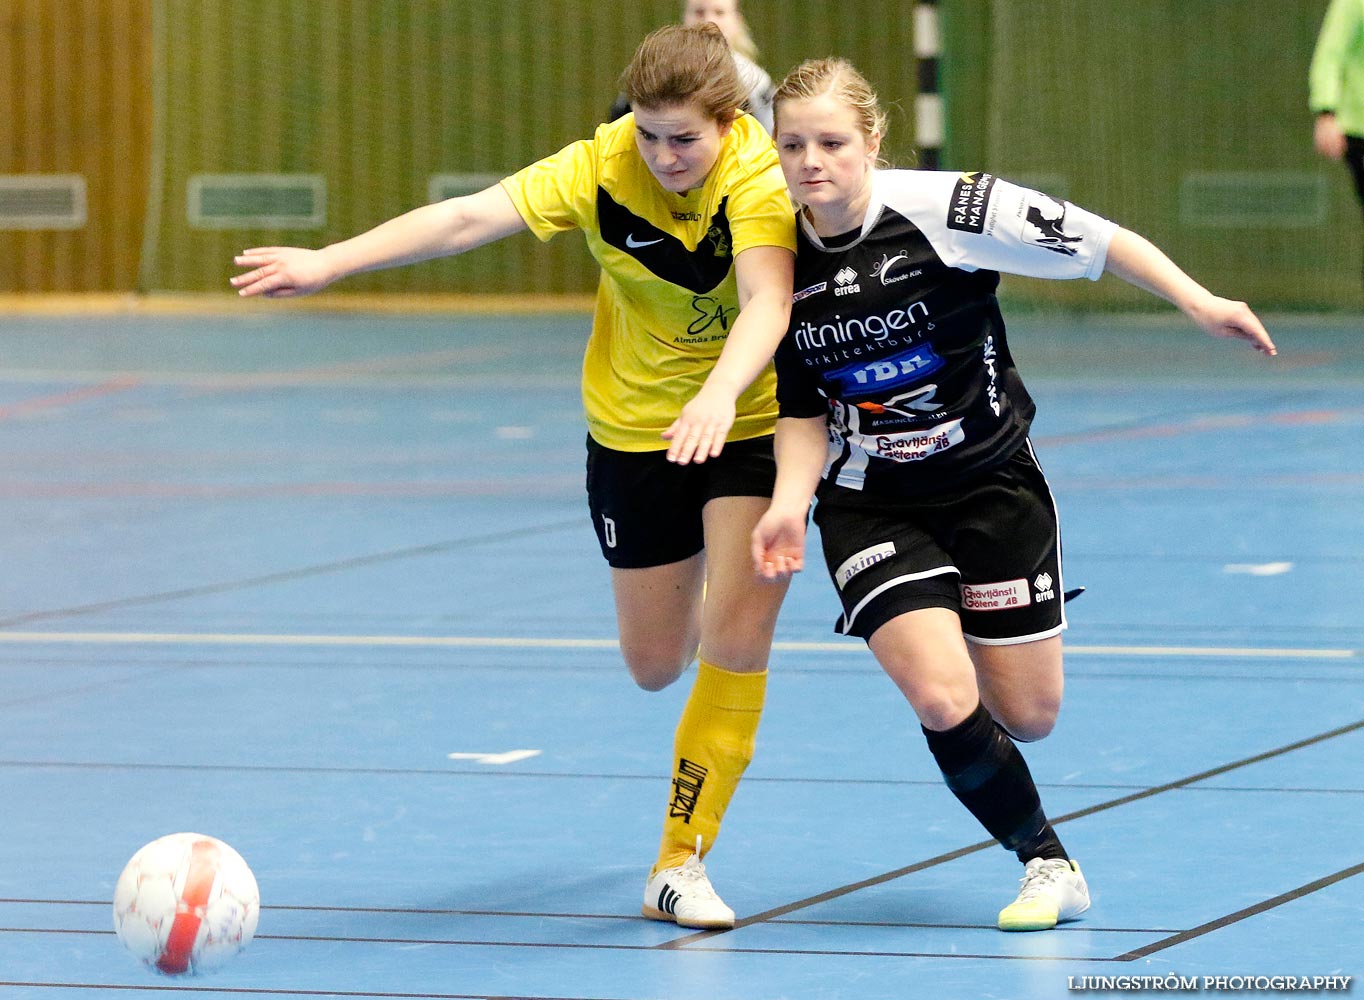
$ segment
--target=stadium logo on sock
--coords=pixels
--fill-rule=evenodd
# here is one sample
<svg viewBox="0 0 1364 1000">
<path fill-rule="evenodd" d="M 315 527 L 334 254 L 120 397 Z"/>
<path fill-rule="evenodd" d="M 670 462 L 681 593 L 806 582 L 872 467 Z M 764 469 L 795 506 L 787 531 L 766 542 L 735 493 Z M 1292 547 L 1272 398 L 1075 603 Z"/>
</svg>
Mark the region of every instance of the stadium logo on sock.
<svg viewBox="0 0 1364 1000">
<path fill-rule="evenodd" d="M 669 814 L 670 818 L 680 818 L 685 823 L 689 824 L 696 807 L 708 770 L 704 765 L 679 757 L 678 769 L 672 783 L 673 791 Z"/>
</svg>

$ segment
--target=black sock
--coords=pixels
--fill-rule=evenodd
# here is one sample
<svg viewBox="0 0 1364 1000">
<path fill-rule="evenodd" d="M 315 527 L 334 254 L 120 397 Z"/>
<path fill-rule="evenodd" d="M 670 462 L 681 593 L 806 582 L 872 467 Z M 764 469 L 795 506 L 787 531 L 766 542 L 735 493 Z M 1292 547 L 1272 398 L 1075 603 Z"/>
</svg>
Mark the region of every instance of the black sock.
<svg viewBox="0 0 1364 1000">
<path fill-rule="evenodd" d="M 964 721 L 944 732 L 921 728 L 949 789 L 993 837 L 1025 863 L 1036 857 L 1069 859 L 1042 809 L 1040 798 L 1026 763 L 1015 744 L 980 703 Z"/>
</svg>

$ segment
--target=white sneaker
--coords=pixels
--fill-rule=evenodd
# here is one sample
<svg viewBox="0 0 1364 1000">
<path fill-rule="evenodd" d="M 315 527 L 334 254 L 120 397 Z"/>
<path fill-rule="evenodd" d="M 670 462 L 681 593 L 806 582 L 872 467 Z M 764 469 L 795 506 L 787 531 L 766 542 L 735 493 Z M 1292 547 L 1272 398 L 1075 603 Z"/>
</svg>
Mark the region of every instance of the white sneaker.
<svg viewBox="0 0 1364 1000">
<path fill-rule="evenodd" d="M 1035 858 L 1027 863 L 1021 883 L 1021 889 L 1015 901 L 1000 911 L 997 926 L 1004 931 L 1025 931 L 1050 929 L 1060 922 L 1074 919 L 1090 907 L 1090 899 L 1087 885 L 1078 863 L 1064 860 Z"/>
<path fill-rule="evenodd" d="M 710 882 L 700 859 L 701 840 L 698 836 L 696 852 L 681 865 L 660 870 L 647 880 L 642 911 L 643 916 L 656 920 L 671 921 L 681 926 L 704 929 L 728 929 L 734 927 L 735 913 L 717 895 Z"/>
</svg>

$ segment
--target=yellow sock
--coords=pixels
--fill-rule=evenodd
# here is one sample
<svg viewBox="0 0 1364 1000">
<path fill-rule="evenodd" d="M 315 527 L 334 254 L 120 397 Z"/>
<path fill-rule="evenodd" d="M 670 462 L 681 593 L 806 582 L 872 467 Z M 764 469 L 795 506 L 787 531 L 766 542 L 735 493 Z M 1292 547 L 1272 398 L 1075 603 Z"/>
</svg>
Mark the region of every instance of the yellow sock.
<svg viewBox="0 0 1364 1000">
<path fill-rule="evenodd" d="M 694 685 L 677 727 L 674 748 L 675 769 L 658 861 L 653 871 L 680 865 L 696 850 L 697 835 L 702 837 L 703 852 L 712 847 L 724 814 L 741 777 L 753 755 L 755 740 L 765 698 L 767 671 L 752 673 L 734 673 L 701 660 Z"/>
</svg>

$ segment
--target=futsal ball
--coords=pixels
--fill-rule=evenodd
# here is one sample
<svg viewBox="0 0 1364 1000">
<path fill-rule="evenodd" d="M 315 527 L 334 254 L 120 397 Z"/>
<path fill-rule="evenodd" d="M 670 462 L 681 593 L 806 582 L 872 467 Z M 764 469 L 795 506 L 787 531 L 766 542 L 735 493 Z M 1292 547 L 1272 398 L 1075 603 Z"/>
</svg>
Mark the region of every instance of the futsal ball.
<svg viewBox="0 0 1364 1000">
<path fill-rule="evenodd" d="M 243 950 L 254 935 L 259 915 L 259 893 L 255 877 L 242 857 L 229 845 L 213 837 L 187 832 L 160 837 L 138 850 L 124 868 L 116 884 L 113 905 L 114 928 L 122 943 L 147 966 L 165 975 L 195 974 L 214 970 Z"/>
</svg>

